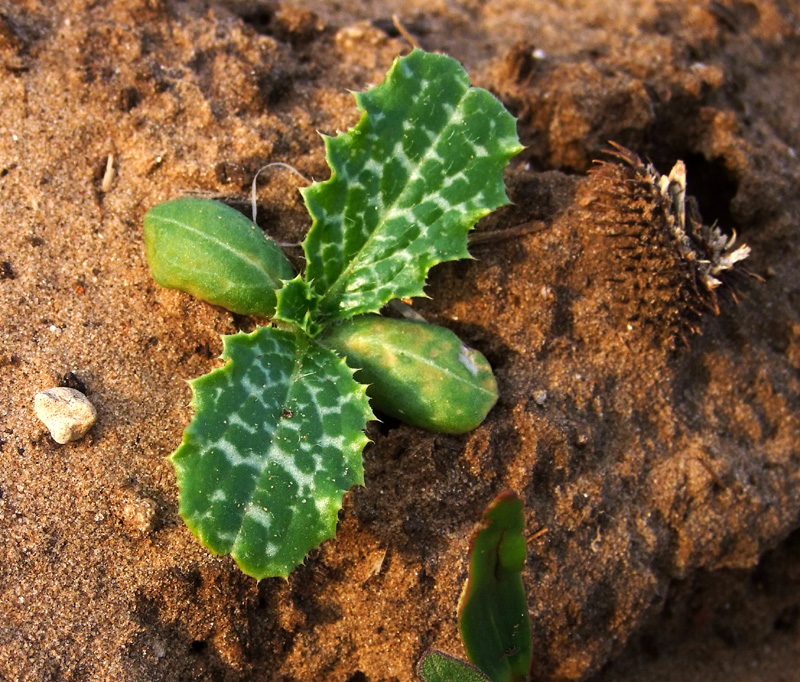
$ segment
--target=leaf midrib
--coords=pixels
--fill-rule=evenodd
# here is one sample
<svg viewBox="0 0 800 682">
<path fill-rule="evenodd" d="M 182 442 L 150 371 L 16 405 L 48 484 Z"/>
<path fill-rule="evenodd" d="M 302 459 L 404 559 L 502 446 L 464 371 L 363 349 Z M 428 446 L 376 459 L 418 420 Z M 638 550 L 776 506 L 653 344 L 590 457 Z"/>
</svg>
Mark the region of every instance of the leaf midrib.
<svg viewBox="0 0 800 682">
<path fill-rule="evenodd" d="M 404 347 L 399 350 L 406 356 L 409 356 L 415 360 L 448 376 L 463 384 L 471 390 L 475 390 L 475 384 L 463 378 L 448 368 L 444 368 L 440 365 L 437 365 L 434 361 L 427 357 L 410 351 Z M 488 396 L 494 396 L 493 392 L 481 386 L 476 387 Z M 462 344 L 461 348 L 469 351 L 470 349 Z M 464 367 L 469 373 L 469 368 Z"/>
<path fill-rule="evenodd" d="M 261 263 L 258 259 L 254 260 L 248 258 L 249 254 L 233 247 L 230 244 L 223 241 L 174 218 L 168 217 L 158 217 L 162 222 L 176 225 L 197 236 L 202 239 L 214 244 L 238 257 L 245 263 L 253 266 L 265 275 L 275 289 L 281 286 L 282 282 L 279 278 L 273 276 Z"/>
<path fill-rule="evenodd" d="M 262 476 L 270 462 L 269 454 L 283 422 L 286 418 L 279 412 L 275 427 L 263 455 L 261 466 L 258 473 L 254 478 L 254 483 L 249 493 L 248 503 L 244 505 L 237 532 L 230 546 L 230 553 L 234 552 L 243 530 L 245 518 L 254 492 L 258 486 Z M 304 343 L 304 347 L 300 349 L 300 343 L 306 339 L 301 335 L 296 335 L 292 341 L 295 345 L 294 362 L 294 367 L 287 382 L 287 389 L 280 405 L 288 404 L 293 388 L 299 377 L 299 373 L 302 369 L 303 365 L 302 359 L 306 357 L 310 348 L 309 342 Z"/>
</svg>

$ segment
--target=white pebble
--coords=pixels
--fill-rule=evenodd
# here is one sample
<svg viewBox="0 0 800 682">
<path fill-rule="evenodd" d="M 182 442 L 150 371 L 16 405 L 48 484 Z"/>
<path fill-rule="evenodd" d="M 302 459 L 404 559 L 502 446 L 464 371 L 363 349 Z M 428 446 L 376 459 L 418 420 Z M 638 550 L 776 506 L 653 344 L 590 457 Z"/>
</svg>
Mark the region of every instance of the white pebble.
<svg viewBox="0 0 800 682">
<path fill-rule="evenodd" d="M 96 410 L 84 394 L 76 390 L 65 387 L 56 387 L 35 394 L 34 406 L 37 417 L 46 425 L 55 441 L 62 444 L 82 438 L 95 423 L 97 415 Z"/>
</svg>

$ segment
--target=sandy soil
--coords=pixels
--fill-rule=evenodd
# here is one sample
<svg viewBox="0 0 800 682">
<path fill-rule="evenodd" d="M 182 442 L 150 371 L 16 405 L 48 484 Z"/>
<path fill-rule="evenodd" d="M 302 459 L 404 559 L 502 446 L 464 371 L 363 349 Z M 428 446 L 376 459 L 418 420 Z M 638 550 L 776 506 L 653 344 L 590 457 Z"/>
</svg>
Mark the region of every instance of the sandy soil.
<svg viewBox="0 0 800 682">
<path fill-rule="evenodd" d="M 538 680 L 789 680 L 800 667 L 800 539 L 794 534 L 800 513 L 800 291 L 796 248 L 800 218 L 800 10 L 785 0 L 538 2 L 511 0 L 320 2 L 128 0 L 0 0 L 0 386 L 0 677 L 15 681 L 341 680 L 349 682 L 410 681 L 418 655 L 429 645 L 462 655 L 454 617 L 470 530 L 493 495 L 510 487 L 524 498 L 530 539 L 527 576 Z M 358 118 L 350 92 L 378 82 L 394 58 L 410 49 L 391 23 L 393 12 L 427 50 L 447 52 L 463 62 L 474 82 L 493 91 L 517 118 L 525 149 L 507 171 L 510 205 L 478 225 L 479 233 L 527 225 L 529 233 L 473 246 L 476 260 L 437 267 L 418 310 L 483 352 L 496 369 L 501 399 L 482 427 L 463 437 L 428 434 L 389 420 L 369 425 L 365 486 L 347 494 L 336 540 L 326 543 L 286 580 L 254 581 L 200 546 L 178 518 L 176 481 L 168 460 L 191 416 L 187 380 L 219 366 L 220 336 L 258 324 L 154 285 L 144 257 L 141 216 L 157 202 L 195 191 L 245 208 L 252 174 L 270 160 L 291 163 L 309 178 L 328 176 L 318 132 L 336 134 Z M 608 238 L 609 229 L 628 220 L 637 200 L 620 165 L 589 174 L 612 140 L 667 171 L 682 158 L 702 217 L 752 246 L 747 272 L 726 282 L 716 300 L 693 291 L 674 253 L 654 248 L 660 226 L 652 211 L 633 226 L 647 238 L 625 251 Z M 57 384 L 83 389 L 98 409 L 98 423 L 83 440 L 59 447 L 33 415 L 33 394 Z M 259 224 L 281 242 L 298 242 L 309 225 L 294 175 L 275 173 L 259 185 Z M 110 154 L 115 175 L 103 181 Z"/>
</svg>

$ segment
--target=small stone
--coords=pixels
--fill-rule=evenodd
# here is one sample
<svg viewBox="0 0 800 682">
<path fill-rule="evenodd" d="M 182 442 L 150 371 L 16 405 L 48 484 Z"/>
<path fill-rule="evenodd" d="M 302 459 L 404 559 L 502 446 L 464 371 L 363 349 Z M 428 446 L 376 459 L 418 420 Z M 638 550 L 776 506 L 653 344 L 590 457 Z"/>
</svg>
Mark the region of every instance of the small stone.
<svg viewBox="0 0 800 682">
<path fill-rule="evenodd" d="M 148 498 L 140 498 L 126 502 L 122 508 L 122 518 L 124 523 L 130 530 L 141 533 L 147 533 L 153 530 L 153 525 L 156 513 L 156 505 L 154 501 Z"/>
<path fill-rule="evenodd" d="M 63 387 L 56 387 L 35 394 L 34 406 L 37 417 L 46 425 L 55 441 L 62 444 L 82 438 L 95 423 L 97 415 L 95 408 L 83 393 L 71 388 Z"/>
</svg>

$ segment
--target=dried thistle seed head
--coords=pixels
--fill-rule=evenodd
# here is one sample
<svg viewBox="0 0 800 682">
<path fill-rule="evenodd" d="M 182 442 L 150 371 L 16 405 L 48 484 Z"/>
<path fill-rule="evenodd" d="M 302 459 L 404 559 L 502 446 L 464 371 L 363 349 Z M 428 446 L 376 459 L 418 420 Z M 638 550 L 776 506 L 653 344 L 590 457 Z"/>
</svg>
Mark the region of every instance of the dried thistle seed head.
<svg viewBox="0 0 800 682">
<path fill-rule="evenodd" d="M 614 150 L 608 152 L 628 165 L 641 180 L 657 188 L 660 201 L 664 202 L 663 211 L 665 223 L 681 256 L 687 261 L 695 264 L 697 278 L 710 292 L 722 283 L 715 276 L 732 269 L 735 263 L 749 257 L 750 249 L 746 244 L 735 247 L 736 235 L 726 236 L 715 224 L 710 226 L 703 224 L 695 202 L 686 196 L 686 169 L 683 161 L 677 160 L 668 176 L 661 176 L 652 164 L 644 164 L 640 158 L 632 152 L 612 143 Z"/>
<path fill-rule="evenodd" d="M 728 237 L 715 225 L 703 225 L 695 200 L 686 194 L 686 167 L 678 160 L 668 175 L 660 175 L 652 164 L 644 163 L 635 153 L 616 145 L 607 153 L 618 161 L 600 161 L 593 171 L 596 198 L 594 221 L 600 233 L 614 241 L 613 256 L 619 266 L 612 277 L 628 330 L 649 328 L 654 346 L 673 346 L 676 338 L 686 338 L 689 334 L 698 332 L 700 315 L 705 310 L 718 311 L 715 289 L 722 283 L 718 277 L 750 254 L 747 245 L 735 246 L 736 235 Z"/>
</svg>

